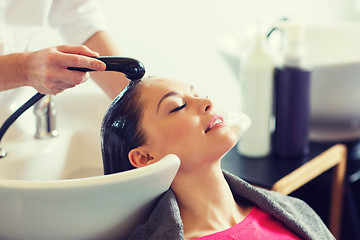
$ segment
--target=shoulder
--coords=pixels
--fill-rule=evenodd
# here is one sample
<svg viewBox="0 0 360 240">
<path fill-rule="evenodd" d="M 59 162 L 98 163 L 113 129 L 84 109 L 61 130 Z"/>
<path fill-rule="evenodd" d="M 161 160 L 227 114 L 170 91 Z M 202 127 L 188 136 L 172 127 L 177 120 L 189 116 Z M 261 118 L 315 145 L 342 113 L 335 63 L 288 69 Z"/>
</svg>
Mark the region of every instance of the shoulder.
<svg viewBox="0 0 360 240">
<path fill-rule="evenodd" d="M 168 239 L 183 239 L 183 227 L 180 215 L 180 211 L 176 199 L 175 195 L 171 189 L 163 194 L 153 210 L 150 215 L 147 221 L 143 224 L 139 226 L 134 230 L 129 239 Z"/>
<path fill-rule="evenodd" d="M 248 200 L 286 225 L 290 229 L 299 235 L 305 238 L 326 239 L 335 239 L 321 219 L 309 205 L 300 199 L 285 195 L 272 191 L 255 187 L 236 176 L 226 172 L 223 173 L 234 195 L 239 196 Z"/>
</svg>

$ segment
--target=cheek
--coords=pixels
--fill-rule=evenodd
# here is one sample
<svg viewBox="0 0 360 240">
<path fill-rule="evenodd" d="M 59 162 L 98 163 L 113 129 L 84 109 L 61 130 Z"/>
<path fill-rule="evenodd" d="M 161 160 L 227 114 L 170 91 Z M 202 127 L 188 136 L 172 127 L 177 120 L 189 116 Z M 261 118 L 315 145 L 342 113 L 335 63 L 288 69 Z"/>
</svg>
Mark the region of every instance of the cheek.
<svg viewBox="0 0 360 240">
<path fill-rule="evenodd" d="M 202 134 L 201 129 L 197 120 L 189 118 L 185 118 L 179 121 L 163 123 L 158 123 L 157 128 L 158 133 L 156 137 L 157 146 L 162 149 L 166 152 L 172 151 L 176 151 L 177 154 L 179 150 L 186 149 L 193 144 L 191 143 L 203 135 Z"/>
<path fill-rule="evenodd" d="M 197 133 L 198 134 L 201 134 L 201 131 L 197 124 L 187 119 L 186 120 L 178 122 L 174 124 L 163 125 L 163 127 L 161 131 L 163 133 L 162 137 L 165 142 L 166 143 L 175 144 L 186 141 L 195 137 Z"/>
</svg>

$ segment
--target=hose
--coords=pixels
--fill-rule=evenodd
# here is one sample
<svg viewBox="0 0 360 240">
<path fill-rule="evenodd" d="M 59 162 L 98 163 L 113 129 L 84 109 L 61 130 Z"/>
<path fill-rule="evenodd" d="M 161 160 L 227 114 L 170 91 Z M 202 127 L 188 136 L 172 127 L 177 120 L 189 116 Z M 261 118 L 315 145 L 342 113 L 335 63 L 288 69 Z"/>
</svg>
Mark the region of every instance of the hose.
<svg viewBox="0 0 360 240">
<path fill-rule="evenodd" d="M 28 109 L 42 98 L 46 95 L 45 94 L 37 93 L 35 95 L 26 102 L 9 117 L 3 124 L 0 129 L 0 144 L 1 142 L 1 141 L 8 128 L 12 125 L 17 118 Z"/>
</svg>

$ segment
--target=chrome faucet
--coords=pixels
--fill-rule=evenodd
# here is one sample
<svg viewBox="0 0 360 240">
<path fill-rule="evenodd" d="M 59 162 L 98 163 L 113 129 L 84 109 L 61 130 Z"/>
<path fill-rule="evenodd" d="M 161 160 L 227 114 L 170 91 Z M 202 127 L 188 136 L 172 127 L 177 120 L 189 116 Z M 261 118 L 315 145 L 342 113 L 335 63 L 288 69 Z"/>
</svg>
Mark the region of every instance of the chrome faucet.
<svg viewBox="0 0 360 240">
<path fill-rule="evenodd" d="M 36 129 L 35 138 L 40 139 L 52 137 L 56 137 L 58 135 L 58 131 L 56 129 L 56 113 L 55 102 L 52 95 L 46 95 L 46 96 L 37 102 L 34 106 L 34 113 L 36 117 Z"/>
</svg>

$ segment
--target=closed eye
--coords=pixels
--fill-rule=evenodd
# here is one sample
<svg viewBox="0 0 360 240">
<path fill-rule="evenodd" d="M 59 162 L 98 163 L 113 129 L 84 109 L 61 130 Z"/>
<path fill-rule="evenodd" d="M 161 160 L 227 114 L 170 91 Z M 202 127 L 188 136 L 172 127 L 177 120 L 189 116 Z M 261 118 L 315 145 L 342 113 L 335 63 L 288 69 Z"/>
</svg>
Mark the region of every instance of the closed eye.
<svg viewBox="0 0 360 240">
<path fill-rule="evenodd" d="M 186 103 L 185 103 L 182 105 L 177 107 L 170 111 L 170 113 L 172 113 L 180 110 L 186 107 Z"/>
</svg>

